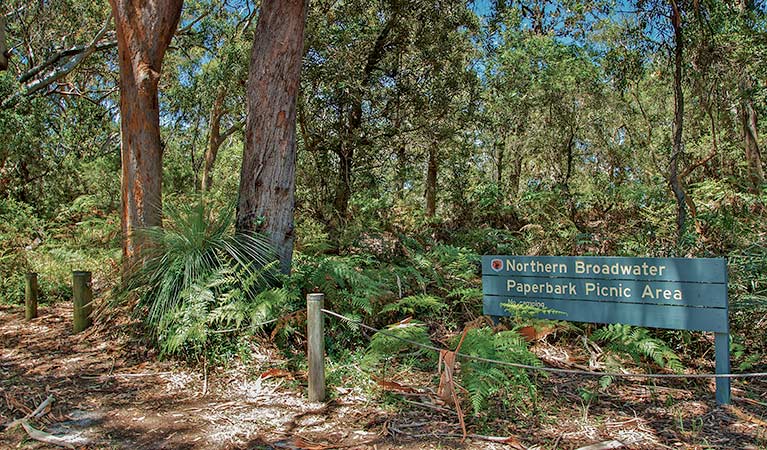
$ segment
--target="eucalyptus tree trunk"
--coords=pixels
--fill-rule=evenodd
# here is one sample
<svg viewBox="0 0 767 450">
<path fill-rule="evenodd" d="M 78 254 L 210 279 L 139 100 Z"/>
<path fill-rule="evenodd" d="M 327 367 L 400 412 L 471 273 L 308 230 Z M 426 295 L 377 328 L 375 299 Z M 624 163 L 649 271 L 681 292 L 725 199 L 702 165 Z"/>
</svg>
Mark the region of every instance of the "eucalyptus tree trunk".
<svg viewBox="0 0 767 450">
<path fill-rule="evenodd" d="M 4 16 L 0 14 L 0 71 L 8 70 L 8 58 L 7 51 L 8 51 L 5 32 L 6 20 Z"/>
<path fill-rule="evenodd" d="M 425 198 L 426 202 L 425 215 L 428 217 L 433 217 L 436 212 L 436 197 L 437 187 L 438 165 L 438 144 L 435 142 L 429 147 L 426 183 L 425 190 Z"/>
<path fill-rule="evenodd" d="M 338 183 L 335 190 L 333 203 L 337 219 L 341 222 L 346 220 L 348 212 L 348 206 L 352 191 L 352 173 L 354 165 L 354 159 L 355 147 L 361 144 L 361 135 L 363 109 L 362 105 L 366 90 L 370 85 L 373 78 L 373 73 L 379 64 L 390 50 L 389 45 L 392 33 L 399 20 L 398 12 L 391 15 L 377 36 L 375 43 L 366 60 L 359 86 L 353 92 L 351 96 L 353 102 L 349 110 L 348 119 L 342 134 L 345 138 L 334 151 L 339 158 Z"/>
<path fill-rule="evenodd" d="M 495 142 L 496 163 L 495 182 L 499 189 L 501 188 L 503 182 L 504 162 L 505 152 L 507 144 L 508 139 L 504 133 L 500 141 Z"/>
<path fill-rule="evenodd" d="M 205 153 L 203 171 L 201 179 L 201 191 L 208 191 L 212 185 L 211 172 L 217 156 L 218 150 L 221 144 L 220 124 L 223 111 L 223 105 L 226 93 L 223 88 L 219 88 L 217 92 L 216 97 L 212 106 L 209 121 L 210 129 L 207 148 Z"/>
<path fill-rule="evenodd" d="M 407 163 L 406 148 L 405 144 L 399 144 L 396 149 L 397 164 L 395 177 L 396 183 L 396 193 L 397 199 L 401 200 L 404 198 L 406 181 L 407 181 L 407 174 L 406 167 Z"/>
<path fill-rule="evenodd" d="M 740 113 L 744 139 L 745 154 L 749 171 L 749 177 L 752 188 L 757 189 L 760 185 L 764 183 L 764 174 L 762 166 L 762 160 L 758 140 L 757 114 L 753 105 L 753 101 L 751 97 L 752 83 L 750 79 L 745 78 L 740 82 L 741 98 L 741 109 Z"/>
<path fill-rule="evenodd" d="M 223 87 L 218 90 L 212 107 L 209 120 L 210 122 L 210 133 L 208 139 L 208 145 L 205 153 L 203 170 L 200 185 L 202 191 L 209 191 L 213 183 L 213 179 L 212 174 L 219 150 L 227 138 L 242 128 L 243 124 L 241 120 L 236 122 L 223 132 L 221 130 L 221 122 L 226 111 L 224 107 L 224 102 L 226 95 L 226 91 Z"/>
<path fill-rule="evenodd" d="M 351 197 L 351 189 L 352 167 L 354 156 L 354 151 L 353 144 L 345 143 L 341 143 L 339 149 L 336 153 L 339 158 L 339 162 L 336 187 L 334 195 L 333 206 L 337 216 L 336 218 L 339 222 L 336 227 L 337 229 L 345 221 L 347 214 L 349 201 Z M 360 121 L 351 120 L 352 130 L 357 130 Z"/>
<path fill-rule="evenodd" d="M 758 143 L 757 115 L 753 103 L 752 91 L 753 89 L 753 82 L 749 74 L 744 71 L 739 84 L 740 98 L 740 115 L 744 141 L 745 154 L 749 171 L 749 178 L 753 189 L 757 189 L 760 185 L 764 183 L 764 175 L 762 164 L 760 149 Z M 752 2 L 745 0 L 739 0 L 738 6 L 743 24 L 747 15 L 755 6 Z"/>
<path fill-rule="evenodd" d="M 241 232 L 254 231 L 264 232 L 271 238 L 280 260 L 281 269 L 285 274 L 290 271 L 294 241 L 296 100 L 298 95 L 303 48 L 304 27 L 308 4 L 308 0 L 262 0 L 251 56 L 247 92 L 248 104 L 247 108 L 246 135 L 241 174 L 237 215 L 237 230 Z"/>
<path fill-rule="evenodd" d="M 123 236 L 123 269 L 131 270 L 133 264 L 139 262 L 142 245 L 136 231 L 142 227 L 161 226 L 162 214 L 162 154 L 163 146 L 160 136 L 158 86 L 164 55 L 174 34 L 180 17 L 183 0 L 146 0 L 142 2 L 127 0 L 110 0 L 117 32 L 120 80 L 121 151 L 122 165 L 121 191 L 122 197 L 121 221 Z"/>
<path fill-rule="evenodd" d="M 682 85 L 683 53 L 683 45 L 682 16 L 677 0 L 671 0 L 672 12 L 671 20 L 674 32 L 674 107 L 673 134 L 673 146 L 669 169 L 669 184 L 675 196 L 677 204 L 677 242 L 681 241 L 686 221 L 686 196 L 682 186 L 679 174 L 679 161 L 683 152 L 683 133 L 684 101 Z"/>
</svg>

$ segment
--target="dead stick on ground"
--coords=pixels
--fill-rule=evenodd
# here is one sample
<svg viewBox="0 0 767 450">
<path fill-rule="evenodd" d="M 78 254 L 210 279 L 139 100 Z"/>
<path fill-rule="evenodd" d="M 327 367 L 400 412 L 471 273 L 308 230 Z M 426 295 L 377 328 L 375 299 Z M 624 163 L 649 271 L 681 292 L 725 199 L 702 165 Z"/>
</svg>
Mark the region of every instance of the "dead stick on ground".
<svg viewBox="0 0 767 450">
<path fill-rule="evenodd" d="M 409 403 L 438 411 L 453 414 L 457 414 L 456 411 L 445 408 L 439 406 L 426 403 L 413 401 L 402 398 L 401 400 L 407 403 Z"/>
<path fill-rule="evenodd" d="M 54 398 L 51 394 L 44 401 L 39 404 L 35 410 L 29 413 L 24 417 L 20 419 L 15 420 L 9 423 L 4 426 L 4 430 L 8 430 L 22 423 L 28 419 L 33 418 L 37 418 L 42 417 L 45 413 L 45 409 L 53 402 Z"/>
<path fill-rule="evenodd" d="M 522 444 L 518 443 L 514 437 L 501 437 L 472 434 L 467 434 L 466 438 L 491 442 L 508 444 L 513 448 L 525 448 Z M 453 433 L 426 433 L 416 434 L 404 432 L 394 427 L 389 427 L 389 429 L 399 434 L 413 438 L 432 437 L 464 438 L 463 434 Z"/>
<path fill-rule="evenodd" d="M 75 445 L 67 439 L 62 437 L 56 436 L 50 434 L 36 429 L 30 425 L 26 419 L 25 419 L 20 422 L 21 424 L 31 439 L 50 444 L 74 449 Z"/>
</svg>

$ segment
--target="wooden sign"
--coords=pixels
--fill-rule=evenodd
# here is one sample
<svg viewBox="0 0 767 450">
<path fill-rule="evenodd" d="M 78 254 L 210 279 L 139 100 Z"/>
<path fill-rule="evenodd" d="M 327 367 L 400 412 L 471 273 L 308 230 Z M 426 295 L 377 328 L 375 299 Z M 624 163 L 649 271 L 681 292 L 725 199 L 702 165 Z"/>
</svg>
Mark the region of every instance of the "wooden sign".
<svg viewBox="0 0 767 450">
<path fill-rule="evenodd" d="M 494 316 L 507 316 L 511 315 L 502 305 L 507 303 L 533 306 L 557 311 L 562 314 L 538 314 L 539 318 L 605 324 L 618 323 L 647 327 L 686 330 L 711 331 L 715 333 L 717 373 L 729 373 L 729 340 L 726 261 L 722 259 L 598 257 L 512 256 L 482 256 L 482 271 L 484 314 Z M 717 402 L 729 404 L 730 378 L 717 378 Z"/>
</svg>

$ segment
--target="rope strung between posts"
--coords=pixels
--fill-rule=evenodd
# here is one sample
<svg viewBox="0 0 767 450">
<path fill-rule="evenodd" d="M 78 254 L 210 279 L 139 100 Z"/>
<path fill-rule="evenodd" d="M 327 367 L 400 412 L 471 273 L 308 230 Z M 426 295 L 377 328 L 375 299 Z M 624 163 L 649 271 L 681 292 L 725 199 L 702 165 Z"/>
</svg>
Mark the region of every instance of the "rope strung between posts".
<svg viewBox="0 0 767 450">
<path fill-rule="evenodd" d="M 608 372 L 599 372 L 571 369 L 565 369 L 540 366 L 534 366 L 490 359 L 465 354 L 456 351 L 456 356 L 472 360 L 522 369 L 541 371 L 560 374 L 582 375 L 589 376 L 628 377 L 636 377 L 658 379 L 664 378 L 671 379 L 714 378 L 760 378 L 767 377 L 767 372 L 754 373 L 726 374 L 643 374 Z M 405 338 L 389 332 L 372 327 L 361 322 L 326 309 L 321 309 L 324 313 L 354 324 L 364 329 L 406 342 L 412 345 L 440 353 L 443 349 Z"/>
<path fill-rule="evenodd" d="M 241 330 L 250 329 L 254 330 L 266 325 L 277 322 L 289 316 L 290 314 L 278 318 L 263 322 L 246 326 L 244 327 L 239 327 L 221 330 L 217 330 L 207 331 L 211 334 L 227 333 Z"/>
</svg>

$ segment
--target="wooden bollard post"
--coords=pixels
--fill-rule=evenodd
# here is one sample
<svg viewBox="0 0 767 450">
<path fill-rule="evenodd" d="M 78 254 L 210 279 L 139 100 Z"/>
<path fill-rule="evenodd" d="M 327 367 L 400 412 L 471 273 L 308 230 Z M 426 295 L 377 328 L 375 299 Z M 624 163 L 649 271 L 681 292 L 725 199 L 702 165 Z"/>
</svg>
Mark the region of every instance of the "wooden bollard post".
<svg viewBox="0 0 767 450">
<path fill-rule="evenodd" d="M 37 273 L 31 272 L 26 274 L 25 293 L 25 319 L 28 321 L 34 318 L 38 317 L 38 294 L 39 290 L 37 278 Z"/>
<path fill-rule="evenodd" d="M 73 271 L 73 294 L 74 300 L 73 329 L 74 333 L 78 333 L 89 327 L 92 323 L 90 315 L 92 310 L 91 272 L 83 271 Z"/>
<path fill-rule="evenodd" d="M 308 361 L 308 397 L 310 402 L 321 402 L 325 400 L 325 379 L 324 356 L 324 329 L 323 312 L 321 311 L 324 307 L 324 294 L 320 293 L 312 293 L 307 295 L 307 337 L 308 341 L 307 345 Z"/>
</svg>

